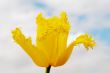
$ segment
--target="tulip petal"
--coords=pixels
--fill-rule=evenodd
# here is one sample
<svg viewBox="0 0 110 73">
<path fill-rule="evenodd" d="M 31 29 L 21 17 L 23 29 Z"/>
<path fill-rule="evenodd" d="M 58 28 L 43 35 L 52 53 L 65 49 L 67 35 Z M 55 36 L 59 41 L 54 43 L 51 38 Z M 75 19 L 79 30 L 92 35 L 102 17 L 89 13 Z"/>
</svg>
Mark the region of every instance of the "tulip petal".
<svg viewBox="0 0 110 73">
<path fill-rule="evenodd" d="M 43 49 L 41 50 L 45 50 L 48 54 L 49 60 L 51 62 L 53 54 L 56 52 L 57 52 L 57 45 L 56 47 L 57 43 L 57 33 L 55 32 L 53 32 L 50 34 L 46 37 L 47 36 L 43 37 L 46 39 L 41 39 L 37 38 L 37 42 L 35 43 L 37 43 L 37 47 Z"/>
<path fill-rule="evenodd" d="M 89 50 L 89 48 L 91 48 L 96 45 L 95 41 L 93 40 L 91 36 L 87 34 L 82 34 L 84 35 L 81 35 L 77 38 L 76 39 L 74 42 L 75 45 L 79 44 L 83 44 L 86 49 Z"/>
<path fill-rule="evenodd" d="M 53 65 L 55 62 L 58 56 L 59 55 L 66 49 L 67 45 L 67 39 L 70 27 L 70 25 L 67 20 L 67 17 L 65 12 L 63 12 L 60 17 L 57 17 L 55 16 L 51 18 L 43 18 L 42 14 L 39 14 L 36 19 L 36 23 L 38 28 L 37 29 L 37 33 L 36 44 L 38 48 L 41 48 L 46 50 L 48 54 L 49 58 L 50 56 L 50 60 L 49 60 L 51 65 Z"/>
<path fill-rule="evenodd" d="M 80 35 L 76 40 L 72 42 L 62 54 L 63 55 L 60 55 L 55 65 L 53 66 L 60 66 L 66 63 L 66 62 L 70 56 L 74 47 L 75 46 L 79 44 L 83 44 L 88 51 L 89 47 L 92 48 L 94 45 L 95 47 L 95 41 L 91 38 L 93 37 L 91 37 L 87 34 L 83 34 L 85 35 Z"/>
<path fill-rule="evenodd" d="M 16 28 L 16 29 L 12 31 L 12 35 L 14 40 L 15 40 L 15 42 L 19 44 L 23 49 L 32 59 L 38 66 L 44 67 L 48 67 L 49 66 L 48 61 L 48 59 L 46 55 L 45 51 L 44 51 L 40 49 L 39 49 L 32 44 L 31 39 L 32 38 L 25 38 L 25 37 L 21 32 L 19 28 Z"/>
<path fill-rule="evenodd" d="M 66 63 L 66 62 L 70 56 L 75 45 L 72 43 L 68 46 L 67 50 L 66 48 L 65 50 L 58 58 L 56 62 L 55 64 L 54 62 L 54 65 L 55 67 L 60 66 Z"/>
</svg>

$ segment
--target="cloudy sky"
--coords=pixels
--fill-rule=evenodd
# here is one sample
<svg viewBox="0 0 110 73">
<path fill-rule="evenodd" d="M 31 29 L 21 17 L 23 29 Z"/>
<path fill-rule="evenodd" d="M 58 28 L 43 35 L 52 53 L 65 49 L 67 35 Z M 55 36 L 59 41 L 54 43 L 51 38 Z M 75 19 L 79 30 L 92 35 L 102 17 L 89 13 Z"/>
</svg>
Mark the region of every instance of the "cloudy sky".
<svg viewBox="0 0 110 73">
<path fill-rule="evenodd" d="M 69 21 L 70 22 L 72 27 L 69 36 L 68 42 L 72 42 L 70 41 L 76 37 L 74 36 L 76 36 L 81 33 L 88 33 L 92 35 L 95 40 L 96 40 L 97 44 L 94 48 L 94 49 L 87 52 L 83 46 L 81 46 L 75 47 L 75 49 L 72 54 L 69 60 L 64 66 L 58 67 L 56 68 L 52 67 L 51 73 L 110 73 L 110 0 L 0 0 L 0 47 L 0 73 L 44 73 L 45 69 L 37 66 L 33 63 L 31 59 L 18 45 L 14 43 L 12 38 L 11 35 L 11 30 L 17 27 L 20 27 L 23 32 L 26 36 L 31 36 L 34 43 L 35 41 L 35 29 L 36 31 L 35 17 L 36 17 L 38 13 L 42 12 L 45 16 L 50 17 L 55 15 L 59 15 L 61 11 L 66 11 L 68 15 Z"/>
</svg>

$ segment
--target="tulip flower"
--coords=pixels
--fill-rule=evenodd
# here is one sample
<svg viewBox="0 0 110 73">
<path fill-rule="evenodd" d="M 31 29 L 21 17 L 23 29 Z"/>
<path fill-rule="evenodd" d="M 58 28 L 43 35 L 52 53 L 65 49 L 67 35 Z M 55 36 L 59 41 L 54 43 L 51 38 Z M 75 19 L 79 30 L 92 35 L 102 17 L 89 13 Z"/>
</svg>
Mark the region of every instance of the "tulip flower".
<svg viewBox="0 0 110 73">
<path fill-rule="evenodd" d="M 94 45 L 95 47 L 95 42 L 92 38 L 92 37 L 87 34 L 83 34 L 76 38 L 76 40 L 73 40 L 69 46 L 67 46 L 67 42 L 70 29 L 70 23 L 68 21 L 67 16 L 65 12 L 62 12 L 59 17 L 55 16 L 50 18 L 44 18 L 42 14 L 40 13 L 36 18 L 37 29 L 36 30 L 37 35 L 36 38 L 36 42 L 37 43 L 33 44 L 32 43 L 31 37 L 28 37 L 28 38 L 24 36 L 24 35 L 19 28 L 16 28 L 16 29 L 12 31 L 12 34 L 13 38 L 17 44 L 19 44 L 24 51 L 30 56 L 33 62 L 37 65 L 41 67 L 45 67 L 47 68 L 46 73 L 49 73 L 50 71 L 51 66 L 52 66 L 56 67 L 61 66 L 65 64 L 69 58 L 72 52 L 73 48 L 79 44 L 83 44 L 84 46 L 87 50 L 93 47 Z"/>
</svg>

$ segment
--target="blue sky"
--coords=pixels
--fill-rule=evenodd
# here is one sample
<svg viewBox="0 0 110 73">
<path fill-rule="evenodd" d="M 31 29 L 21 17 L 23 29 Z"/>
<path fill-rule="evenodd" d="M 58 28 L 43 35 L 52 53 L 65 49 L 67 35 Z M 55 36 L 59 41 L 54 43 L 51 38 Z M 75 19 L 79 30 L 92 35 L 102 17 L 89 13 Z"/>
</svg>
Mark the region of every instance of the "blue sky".
<svg viewBox="0 0 110 73">
<path fill-rule="evenodd" d="M 106 42 L 109 46 L 110 44 L 110 28 L 105 28 L 103 29 L 98 29 L 100 30 L 96 29 L 91 32 L 91 33 L 94 37 L 95 35 L 95 39 L 96 37 L 97 39 L 103 41 L 101 42 Z"/>
<path fill-rule="evenodd" d="M 27 36 L 31 36 L 34 43 L 35 41 L 35 29 L 36 31 L 35 17 L 41 12 L 47 17 L 53 16 L 55 15 L 59 15 L 61 11 L 66 11 L 71 25 L 71 33 L 70 33 L 68 41 L 70 42 L 78 35 L 82 33 L 88 33 L 92 35 L 95 40 L 96 40 L 97 44 L 94 48 L 94 49 L 87 52 L 82 45 L 78 47 L 75 47 L 75 49 L 69 60 L 64 66 L 56 68 L 52 68 L 52 72 L 50 73 L 68 73 L 69 70 L 69 73 L 106 73 L 110 73 L 110 26 L 110 0 L 10 0 L 9 2 L 6 0 L 4 0 L 0 2 L 0 31 L 1 35 L 0 36 L 0 73 L 32 73 L 30 72 L 34 73 L 39 72 L 37 73 L 42 73 L 44 72 L 44 68 L 41 68 L 37 66 L 33 63 L 29 57 L 18 45 L 13 42 L 11 35 L 11 30 L 17 28 L 15 27 L 20 27 L 23 33 Z"/>
</svg>

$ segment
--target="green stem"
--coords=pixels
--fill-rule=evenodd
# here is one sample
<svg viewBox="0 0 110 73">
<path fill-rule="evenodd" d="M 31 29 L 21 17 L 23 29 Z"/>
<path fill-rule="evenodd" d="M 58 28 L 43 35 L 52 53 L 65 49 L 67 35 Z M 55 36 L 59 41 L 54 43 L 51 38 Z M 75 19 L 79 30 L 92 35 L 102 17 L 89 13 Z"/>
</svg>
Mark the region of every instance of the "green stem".
<svg viewBox="0 0 110 73">
<path fill-rule="evenodd" d="M 50 73 L 51 66 L 49 66 L 46 68 L 46 72 L 44 73 Z"/>
</svg>

